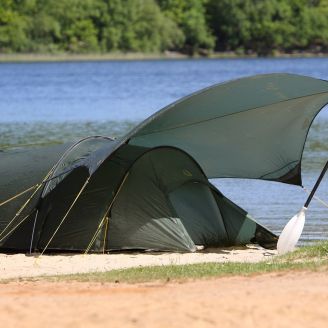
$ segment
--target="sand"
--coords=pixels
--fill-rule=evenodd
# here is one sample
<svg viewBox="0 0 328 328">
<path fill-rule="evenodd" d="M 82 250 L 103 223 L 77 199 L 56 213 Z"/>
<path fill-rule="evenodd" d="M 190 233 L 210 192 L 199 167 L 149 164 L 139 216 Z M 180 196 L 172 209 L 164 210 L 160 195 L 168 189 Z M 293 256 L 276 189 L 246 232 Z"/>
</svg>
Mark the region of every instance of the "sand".
<svg viewBox="0 0 328 328">
<path fill-rule="evenodd" d="M 262 248 L 251 245 L 245 248 L 215 249 L 209 249 L 193 253 L 116 253 L 101 255 L 70 255 L 44 255 L 38 258 L 34 256 L 27 256 L 23 254 L 10 255 L 0 254 L 0 280 L 24 277 L 34 277 L 46 275 L 52 275 L 93 272 L 101 272 L 116 269 L 121 269 L 134 267 L 176 264 L 187 264 L 207 262 L 215 262 L 219 263 L 226 262 L 257 262 L 263 260 L 272 258 L 277 253 L 274 251 L 269 251 Z"/>
<path fill-rule="evenodd" d="M 54 282 L 36 278 L 32 281 L 15 278 L 82 272 L 101 271 L 140 266 L 210 262 L 256 262 L 274 257 L 276 253 L 259 247 L 250 247 L 242 249 L 212 249 L 195 253 L 135 253 L 96 255 L 45 255 L 38 259 L 21 254 L 13 255 L 0 254 L 0 279 L 14 278 L 12 281 L 0 283 L 0 327 L 33 327 L 37 328 L 52 327 L 129 327 L 180 327 L 218 327 L 222 328 L 243 327 L 306 327 L 327 328 L 328 316 L 328 275 L 323 272 L 295 272 L 263 274 L 256 274 L 246 277 L 228 277 L 179 282 L 155 282 L 131 285 L 118 283 L 63 282 Z"/>
<path fill-rule="evenodd" d="M 319 328 L 327 327 L 328 317 L 328 275 L 324 273 L 296 272 L 293 273 L 257 275 L 249 277 L 229 277 L 185 282 L 153 283 L 132 285 L 71 282 L 59 282 L 53 283 L 45 281 L 31 282 L 13 282 L 0 285 L 0 323 L 2 327 L 32 327 L 36 328 L 53 327 L 112 327 L 168 327 L 172 328 L 179 327 L 218 327 L 222 328 L 233 327 L 264 327 L 314 327 Z"/>
</svg>

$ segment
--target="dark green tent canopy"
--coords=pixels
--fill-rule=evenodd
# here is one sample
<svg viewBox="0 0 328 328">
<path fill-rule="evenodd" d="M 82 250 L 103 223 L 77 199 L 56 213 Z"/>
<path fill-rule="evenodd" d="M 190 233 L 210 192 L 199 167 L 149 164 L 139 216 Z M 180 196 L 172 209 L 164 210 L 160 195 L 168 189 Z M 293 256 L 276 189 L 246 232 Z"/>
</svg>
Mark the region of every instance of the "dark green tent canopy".
<svg viewBox="0 0 328 328">
<path fill-rule="evenodd" d="M 266 247 L 274 247 L 277 237 L 257 223 L 243 210 L 227 199 L 207 179 L 227 177 L 261 179 L 301 185 L 301 158 L 308 131 L 314 118 L 328 101 L 328 82 L 307 77 L 285 74 L 271 74 L 240 79 L 211 87 L 183 99 L 167 107 L 150 117 L 127 135 L 117 140 L 101 137 L 89 137 L 72 146 L 66 145 L 22 152 L 16 151 L 1 151 L 0 172 L 1 176 L 0 203 L 34 185 L 30 190 L 0 207 L 0 249 L 19 251 L 33 250 L 74 251 L 99 251 L 135 249 L 194 251 L 197 245 L 210 246 L 240 245 L 255 241 Z"/>
<path fill-rule="evenodd" d="M 328 102 L 328 82 L 308 77 L 288 74 L 270 74 L 245 78 L 220 84 L 203 90 L 185 98 L 165 108 L 145 121 L 128 136 L 130 144 L 151 147 L 162 145 L 172 145 L 186 151 L 200 164 L 208 178 L 220 178 L 224 177 L 262 179 L 278 181 L 301 185 L 300 163 L 306 137 L 312 121 L 317 114 Z"/>
</svg>

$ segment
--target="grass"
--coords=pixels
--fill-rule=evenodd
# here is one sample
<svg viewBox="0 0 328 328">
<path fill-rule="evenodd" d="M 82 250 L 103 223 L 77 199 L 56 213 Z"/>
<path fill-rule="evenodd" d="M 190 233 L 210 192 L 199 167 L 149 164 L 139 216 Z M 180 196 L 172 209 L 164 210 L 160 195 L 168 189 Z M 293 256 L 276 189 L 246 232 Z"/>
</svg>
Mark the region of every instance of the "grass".
<svg viewBox="0 0 328 328">
<path fill-rule="evenodd" d="M 133 53 L 113 52 L 108 53 L 102 53 L 72 54 L 68 53 L 46 54 L 32 54 L 34 53 L 26 54 L 17 53 L 15 54 L 0 54 L 0 63 L 11 62 L 55 62 L 86 61 L 99 61 L 122 60 L 143 60 L 166 59 L 181 59 L 188 58 L 188 56 L 178 53 Z"/>
<path fill-rule="evenodd" d="M 176 52 L 153 53 L 117 52 L 111 52 L 107 53 L 80 53 L 75 54 L 69 53 L 56 53 L 52 54 L 42 53 L 18 53 L 0 54 L 0 63 L 13 62 L 47 62 L 94 61 L 127 60 L 150 60 L 173 59 L 205 58 L 199 55 L 189 56 L 185 54 Z M 209 54 L 206 58 L 219 59 L 244 58 L 257 58 L 257 54 L 239 54 L 235 52 L 214 52 Z M 269 57 L 282 58 L 292 58 L 315 57 L 327 57 L 328 54 L 308 52 L 292 53 L 294 54 L 276 52 Z"/>
<path fill-rule="evenodd" d="M 156 281 L 162 282 L 171 281 L 184 281 L 192 279 L 198 279 L 228 276 L 246 276 L 273 272 L 294 271 L 328 271 L 328 242 L 322 242 L 311 246 L 303 247 L 287 255 L 277 257 L 268 261 L 256 263 L 207 263 L 187 265 L 174 265 L 162 266 L 144 267 L 109 271 L 107 272 L 67 275 L 43 278 L 49 281 L 70 281 L 112 283 L 138 283 Z"/>
</svg>

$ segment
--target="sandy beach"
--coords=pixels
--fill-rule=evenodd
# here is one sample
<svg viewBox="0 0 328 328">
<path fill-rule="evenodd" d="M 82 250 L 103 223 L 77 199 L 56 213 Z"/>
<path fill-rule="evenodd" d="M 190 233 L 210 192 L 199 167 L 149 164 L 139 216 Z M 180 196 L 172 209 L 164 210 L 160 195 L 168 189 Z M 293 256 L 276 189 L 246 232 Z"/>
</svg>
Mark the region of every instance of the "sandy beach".
<svg viewBox="0 0 328 328">
<path fill-rule="evenodd" d="M 242 276 L 229 276 L 212 278 L 154 281 L 143 283 L 126 284 L 117 280 L 113 283 L 106 282 L 44 279 L 44 277 L 71 273 L 96 272 L 135 267 L 174 264 L 188 264 L 206 262 L 224 263 L 231 262 L 249 262 L 270 261 L 277 253 L 253 245 L 245 248 L 213 249 L 202 250 L 195 253 L 116 253 L 100 255 L 46 255 L 39 257 L 20 254 L 12 255 L 0 254 L 0 325 L 8 327 L 71 327 L 172 327 L 216 327 L 229 328 L 241 326 L 246 328 L 255 326 L 268 327 L 326 327 L 328 319 L 328 276 L 326 271 L 288 271 Z"/>
<path fill-rule="evenodd" d="M 225 327 L 314 327 L 319 328 L 328 326 L 328 277 L 326 273 L 294 272 L 292 273 L 256 275 L 249 277 L 230 277 L 196 281 L 160 283 L 149 283 L 133 285 L 105 283 L 58 282 L 54 283 L 43 281 L 31 282 L 25 281 L 2 284 L 0 288 L 0 322 L 3 327 L 111 327 Z"/>
<path fill-rule="evenodd" d="M 208 249 L 193 253 L 123 253 L 74 255 L 70 254 L 64 255 L 44 255 L 40 257 L 21 254 L 10 255 L 4 254 L 0 254 L 0 280 L 15 278 L 31 277 L 78 273 L 99 272 L 135 267 L 160 265 L 187 264 L 210 262 L 222 263 L 225 262 L 257 262 L 272 258 L 277 252 L 252 245 L 245 248 L 213 249 Z"/>
</svg>

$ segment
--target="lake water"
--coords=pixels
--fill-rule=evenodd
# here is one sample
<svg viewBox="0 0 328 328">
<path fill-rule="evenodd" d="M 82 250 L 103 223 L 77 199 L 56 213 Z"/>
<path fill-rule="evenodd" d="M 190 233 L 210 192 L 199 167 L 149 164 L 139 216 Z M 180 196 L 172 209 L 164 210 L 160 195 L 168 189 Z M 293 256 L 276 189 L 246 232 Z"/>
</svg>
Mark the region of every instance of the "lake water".
<svg viewBox="0 0 328 328">
<path fill-rule="evenodd" d="M 128 61 L 49 63 L 10 63 L 0 64 L 0 148 L 27 147 L 33 144 L 48 144 L 75 140 L 88 135 L 101 135 L 118 136 L 122 135 L 142 120 L 168 104 L 192 92 L 216 83 L 254 74 L 277 72 L 290 72 L 328 80 L 328 58 L 305 58 L 303 59 L 247 59 Z M 301 188 L 277 183 L 251 180 L 222 179 L 213 181 L 222 192 L 250 213 L 257 220 L 278 234 L 285 224 L 302 206 L 307 196 Z M 311 189 L 322 167 L 328 158 L 328 111 L 323 110 L 313 124 L 306 146 L 302 165 L 304 186 Z M 303 243 L 328 238 L 328 208 L 324 207 L 314 200 L 307 213 L 307 219 L 302 239 Z M 328 202 L 328 178 L 325 178 L 316 195 Z"/>
</svg>

